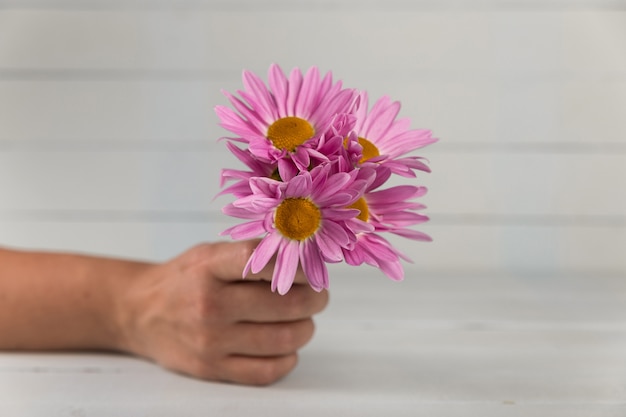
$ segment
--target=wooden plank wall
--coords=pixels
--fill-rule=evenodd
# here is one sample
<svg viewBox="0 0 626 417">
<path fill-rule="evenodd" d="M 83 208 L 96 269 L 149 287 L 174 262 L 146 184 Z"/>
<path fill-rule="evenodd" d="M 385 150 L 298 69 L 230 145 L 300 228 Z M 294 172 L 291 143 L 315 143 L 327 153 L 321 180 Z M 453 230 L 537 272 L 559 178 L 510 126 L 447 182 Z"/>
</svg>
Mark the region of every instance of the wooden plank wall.
<svg viewBox="0 0 626 417">
<path fill-rule="evenodd" d="M 434 173 L 420 176 L 418 182 L 431 188 L 425 199 L 432 221 L 422 228 L 434 237 L 434 243 L 396 242 L 417 261 L 411 268 L 422 271 L 523 271 L 547 273 L 626 272 L 626 1 L 477 1 L 379 0 L 300 1 L 134 0 L 122 1 L 27 0 L 0 2 L 0 245 L 77 251 L 164 260 L 200 241 L 211 240 L 232 221 L 219 212 L 226 199 L 216 199 L 219 169 L 237 165 L 216 139 L 225 134 L 218 126 L 212 107 L 226 102 L 219 89 L 239 89 L 242 68 L 264 74 L 272 61 L 287 69 L 316 65 L 342 79 L 346 85 L 369 90 L 374 98 L 386 93 L 403 103 L 402 115 L 412 119 L 414 127 L 430 127 L 441 141 L 420 153 L 429 159 Z"/>
</svg>

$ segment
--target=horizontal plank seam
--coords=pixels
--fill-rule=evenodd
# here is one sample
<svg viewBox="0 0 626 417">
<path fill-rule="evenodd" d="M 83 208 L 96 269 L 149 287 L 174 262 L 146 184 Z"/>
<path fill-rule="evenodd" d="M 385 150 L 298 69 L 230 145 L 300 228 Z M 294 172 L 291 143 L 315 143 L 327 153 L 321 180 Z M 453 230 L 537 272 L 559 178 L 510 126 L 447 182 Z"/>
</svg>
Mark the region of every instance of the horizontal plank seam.
<svg viewBox="0 0 626 417">
<path fill-rule="evenodd" d="M 574 0 L 566 2 L 555 0 L 483 0 L 479 2 L 470 2 L 459 0 L 363 0 L 359 2 L 349 1 L 313 0 L 294 2 L 287 0 L 276 0 L 264 2 L 249 0 L 223 1 L 186 0 L 172 1 L 120 0 L 95 0 L 88 2 L 81 0 L 54 0 L 50 1 L 34 0 L 2 0 L 0 4 L 0 9 L 11 10 L 44 10 L 89 11 L 134 10 L 132 11 L 195 10 L 239 12 L 243 10 L 249 13 L 285 11 L 331 11 L 352 10 L 358 5 L 359 10 L 370 10 L 386 12 L 401 11 L 464 11 L 471 12 L 488 10 L 493 11 L 565 11 L 585 9 L 598 10 L 624 10 L 626 6 L 620 0 Z"/>
<path fill-rule="evenodd" d="M 441 68 L 434 69 L 406 68 L 379 70 L 359 70 L 359 74 L 364 74 L 374 80 L 386 80 L 390 78 L 409 81 L 437 81 L 458 82 L 469 81 L 490 84 L 497 82 L 558 83 L 577 82 L 609 83 L 626 81 L 626 71 L 612 70 L 526 69 L 505 69 L 489 70 L 463 69 L 453 70 Z M 183 82 L 204 81 L 240 81 L 242 68 L 215 68 L 180 68 L 176 69 L 158 68 L 40 68 L 0 68 L 0 81 L 49 81 L 64 82 L 87 81 L 179 81 Z"/>
<path fill-rule="evenodd" d="M 228 152 L 223 143 L 218 141 L 219 137 L 204 139 L 140 140 L 130 139 L 103 139 L 93 140 L 89 139 L 65 140 L 38 138 L 32 138 L 19 140 L 2 138 L 0 135 L 0 152 L 99 152 L 204 152 L 210 154 L 217 152 Z M 602 142 L 598 141 L 591 143 L 561 141 L 550 143 L 529 140 L 528 142 L 477 142 L 473 141 L 463 142 L 447 142 L 444 137 L 440 142 L 423 149 L 417 150 L 418 154 L 480 153 L 515 154 L 525 153 L 529 154 L 564 155 L 591 154 L 626 155 L 626 142 Z"/>
<path fill-rule="evenodd" d="M 233 219 L 216 210 L 207 209 L 207 211 L 193 210 L 188 211 L 170 210 L 95 210 L 85 209 L 81 210 L 71 209 L 66 210 L 28 209 L 5 209 L 0 211 L 0 222 L 96 222 L 125 223 L 129 222 L 146 223 L 203 223 L 219 221 L 232 223 Z M 626 228 L 626 215 L 581 215 L 559 214 L 520 214 L 486 213 L 477 214 L 469 213 L 427 213 L 432 221 L 426 224 L 445 226 L 481 225 L 490 226 L 513 226 L 564 227 Z"/>
</svg>

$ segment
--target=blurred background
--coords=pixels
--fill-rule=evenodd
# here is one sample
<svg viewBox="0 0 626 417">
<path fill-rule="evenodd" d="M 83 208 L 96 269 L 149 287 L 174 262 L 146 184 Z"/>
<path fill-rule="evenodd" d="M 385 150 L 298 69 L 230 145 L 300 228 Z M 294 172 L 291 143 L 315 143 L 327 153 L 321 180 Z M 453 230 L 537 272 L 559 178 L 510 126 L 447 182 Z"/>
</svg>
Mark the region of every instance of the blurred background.
<svg viewBox="0 0 626 417">
<path fill-rule="evenodd" d="M 153 368 L 149 383 L 138 373 L 117 371 L 142 364 L 119 359 L 83 358 L 106 377 L 93 379 L 72 356 L 66 362 L 34 356 L 16 357 L 35 365 L 24 372 L 9 355 L 0 369 L 9 405 L 35 403 L 49 416 L 53 405 L 64 407 L 50 386 L 85 387 L 91 410 L 108 410 L 111 403 L 173 407 L 172 398 L 187 392 L 184 402 L 200 411 L 246 397 L 252 413 L 263 407 L 300 410 L 306 404 L 343 407 L 340 415 L 414 415 L 414 406 L 430 415 L 503 415 L 499 407 L 516 405 L 517 415 L 624 416 L 626 381 L 626 1 L 614 0 L 89 0 L 0 0 L 0 246 L 81 252 L 158 261 L 169 259 L 199 242 L 219 239 L 218 233 L 235 222 L 220 212 L 228 198 L 216 198 L 221 168 L 241 166 L 216 139 L 228 133 L 219 128 L 213 107 L 227 102 L 220 90 L 240 90 L 243 68 L 265 76 L 270 63 L 278 63 L 285 71 L 317 65 L 351 87 L 368 90 L 373 98 L 386 94 L 402 102 L 401 116 L 411 118 L 413 128 L 429 128 L 441 141 L 420 151 L 433 170 L 414 181 L 431 189 L 423 199 L 432 220 L 419 228 L 433 236 L 434 242 L 393 241 L 416 262 L 406 265 L 407 279 L 396 285 L 371 267 L 332 266 L 330 307 L 319 317 L 316 337 L 305 349 L 298 371 L 275 387 L 280 402 L 269 404 L 262 391 L 239 392 L 237 387 L 158 385 L 172 377 Z M 42 378 L 40 369 L 52 369 L 50 378 Z M 75 362 L 76 373 L 65 372 Z"/>
<path fill-rule="evenodd" d="M 270 63 L 279 63 L 285 71 L 317 65 L 351 87 L 368 90 L 374 99 L 386 93 L 403 104 L 401 115 L 412 119 L 413 128 L 430 128 L 441 141 L 418 153 L 429 159 L 433 172 L 416 180 L 431 189 L 423 200 L 432 221 L 420 229 L 434 236 L 434 243 L 396 242 L 416 260 L 408 271 L 422 273 L 626 274 L 626 3 L 621 1 L 406 0 L 275 0 L 271 1 L 163 0 L 1 0 L 0 7 L 0 244 L 14 247 L 77 251 L 164 261 L 200 241 L 214 240 L 232 221 L 219 212 L 226 199 L 215 199 L 220 168 L 240 166 L 216 140 L 227 132 L 218 127 L 213 106 L 227 103 L 220 91 L 240 89 L 242 68 L 265 76 Z"/>
</svg>

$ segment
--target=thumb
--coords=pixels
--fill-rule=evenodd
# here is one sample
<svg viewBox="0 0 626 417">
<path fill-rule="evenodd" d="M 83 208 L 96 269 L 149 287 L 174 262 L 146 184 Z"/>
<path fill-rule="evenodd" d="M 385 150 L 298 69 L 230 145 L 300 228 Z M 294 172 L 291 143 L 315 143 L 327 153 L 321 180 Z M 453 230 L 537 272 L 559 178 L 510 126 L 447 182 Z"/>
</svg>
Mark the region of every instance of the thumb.
<svg viewBox="0 0 626 417">
<path fill-rule="evenodd" d="M 200 264 L 207 268 L 209 273 L 218 279 L 231 282 L 240 281 L 243 279 L 243 272 L 246 265 L 260 241 L 260 239 L 247 240 L 230 242 L 219 242 L 202 244 L 192 249 L 191 252 L 197 252 L 192 255 L 190 260 L 192 264 L 198 265 Z M 262 281 L 271 281 L 274 272 L 275 258 L 274 256 L 262 270 L 257 273 L 245 275 L 245 280 Z M 307 279 L 299 265 L 296 275 L 294 283 L 307 283 Z"/>
</svg>

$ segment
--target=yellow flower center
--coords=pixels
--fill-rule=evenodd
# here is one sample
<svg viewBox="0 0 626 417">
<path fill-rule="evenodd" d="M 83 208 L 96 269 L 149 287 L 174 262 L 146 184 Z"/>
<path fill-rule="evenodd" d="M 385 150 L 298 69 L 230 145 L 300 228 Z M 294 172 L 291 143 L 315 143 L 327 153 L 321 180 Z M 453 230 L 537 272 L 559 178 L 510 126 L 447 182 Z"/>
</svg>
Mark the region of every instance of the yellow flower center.
<svg viewBox="0 0 626 417">
<path fill-rule="evenodd" d="M 293 152 L 296 148 L 314 136 L 315 131 L 312 125 L 306 120 L 296 117 L 289 116 L 277 120 L 268 127 L 267 137 L 276 148 Z"/>
<path fill-rule="evenodd" d="M 368 206 L 364 198 L 363 197 L 361 198 L 351 205 L 346 208 L 352 209 L 356 209 L 360 210 L 360 212 L 358 216 L 357 214 L 357 218 L 365 222 L 367 222 L 369 218 L 369 211 Z"/>
<path fill-rule="evenodd" d="M 321 221 L 321 212 L 319 208 L 309 200 L 305 198 L 286 198 L 278 207 L 275 214 L 275 226 L 282 235 L 288 238 L 301 241 L 313 235 L 317 230 Z"/>
<path fill-rule="evenodd" d="M 380 155 L 378 148 L 371 142 L 365 138 L 361 137 L 358 137 L 358 141 L 360 145 L 361 145 L 363 149 L 363 153 L 362 157 L 360 161 L 361 163 Z"/>
</svg>

